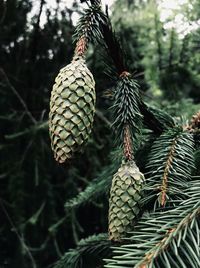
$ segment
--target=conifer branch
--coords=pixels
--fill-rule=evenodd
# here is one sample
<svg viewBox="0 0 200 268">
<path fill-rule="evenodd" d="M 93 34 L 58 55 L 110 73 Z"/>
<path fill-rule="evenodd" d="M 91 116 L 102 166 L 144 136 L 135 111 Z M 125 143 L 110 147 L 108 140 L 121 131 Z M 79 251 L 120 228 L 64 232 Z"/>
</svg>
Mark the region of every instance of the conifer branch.
<svg viewBox="0 0 200 268">
<path fill-rule="evenodd" d="M 174 242 L 175 241 L 177 247 L 180 247 L 182 241 L 177 242 L 182 233 L 185 229 L 190 228 L 192 229 L 190 225 L 192 221 L 197 221 L 200 216 L 200 207 L 197 207 L 197 208 L 193 210 L 188 214 L 173 228 L 169 228 L 166 232 L 165 236 L 161 239 L 161 241 L 154 246 L 149 252 L 145 254 L 145 257 L 134 267 L 137 268 L 147 268 L 156 258 L 162 254 L 165 254 L 165 250 L 169 250 L 169 244 Z M 199 252 L 198 248 L 196 254 L 192 252 L 192 258 L 196 259 L 189 263 L 191 263 L 200 265 Z M 192 236 L 195 237 L 194 233 Z M 192 230 L 189 231 L 192 232 Z"/>
<path fill-rule="evenodd" d="M 119 41 L 116 36 L 112 28 L 112 25 L 109 17 L 108 12 L 104 13 L 101 8 L 101 1 L 91 1 L 91 7 L 85 11 L 85 15 L 81 18 L 75 32 L 75 39 L 82 37 L 84 32 L 86 39 L 100 42 L 100 44 L 104 44 L 106 48 L 108 54 L 111 58 L 117 71 L 119 77 L 125 73 L 129 74 L 125 57 Z M 145 124 L 152 130 L 153 130 L 156 135 L 160 135 L 165 128 L 160 120 L 154 114 L 141 99 L 138 104 L 140 112 L 143 116 L 143 120 Z M 90 24 L 86 23 L 90 20 Z M 89 27 L 87 28 L 87 24 Z"/>
<path fill-rule="evenodd" d="M 194 143 L 193 136 L 190 132 L 185 131 L 181 128 L 175 128 L 169 130 L 164 133 L 153 143 L 146 168 L 148 171 L 146 175 L 147 181 L 146 190 L 147 188 L 147 195 L 146 200 L 151 200 L 155 199 L 155 208 L 161 205 L 162 207 L 166 206 L 167 202 L 169 201 L 181 199 L 184 197 L 183 190 L 186 186 L 194 168 Z"/>
<path fill-rule="evenodd" d="M 166 204 L 166 199 L 168 184 L 168 178 L 170 170 L 172 166 L 173 160 L 174 160 L 175 148 L 177 142 L 177 138 L 176 136 L 173 140 L 169 153 L 168 158 L 166 163 L 162 180 L 161 190 L 160 197 L 160 201 L 161 206 L 165 206 Z"/>
<path fill-rule="evenodd" d="M 94 2 L 89 8 L 84 11 L 84 13 L 79 20 L 78 24 L 77 24 L 74 35 L 74 41 L 76 42 L 75 55 L 76 56 L 83 56 L 88 48 L 89 42 L 94 42 L 99 39 L 100 39 L 102 35 L 100 29 L 99 23 L 103 23 L 105 19 L 103 13 L 101 12 L 101 8 L 100 3 L 96 2 Z"/>
<path fill-rule="evenodd" d="M 107 53 L 112 60 L 119 76 L 128 70 L 127 65 L 125 59 L 124 53 L 122 49 L 121 45 L 114 31 L 113 31 L 111 22 L 107 12 L 105 15 L 106 19 L 105 22 L 100 24 L 101 29 L 100 27 L 102 33 L 103 39 L 102 41 L 106 49 Z"/>
<path fill-rule="evenodd" d="M 141 122 L 142 116 L 140 112 L 138 104 L 140 101 L 139 93 L 137 83 L 131 79 L 129 75 L 123 76 L 118 80 L 114 96 L 113 113 L 114 121 L 113 125 L 116 130 L 119 143 L 123 144 L 124 148 L 125 158 L 128 160 L 132 159 L 133 149 L 133 145 L 132 140 L 133 136 L 135 138 L 139 132 L 139 127 L 141 126 Z"/>
<path fill-rule="evenodd" d="M 111 24 L 109 16 L 108 13 L 104 14 L 104 19 L 100 21 L 99 25 L 100 27 L 103 39 L 101 42 L 105 44 L 107 52 L 109 56 L 112 60 L 119 76 L 119 78 L 122 74 L 126 73 L 130 73 L 128 71 L 127 62 L 125 58 L 124 54 L 119 41 L 116 36 L 112 28 L 112 24 Z M 149 129 L 153 130 L 155 134 L 160 135 L 163 131 L 165 128 L 162 123 L 159 119 L 159 117 L 156 117 L 154 114 L 142 100 L 138 101 L 138 105 L 140 112 L 143 116 L 143 120 L 145 125 L 146 125 L 150 128 Z M 101 10 L 101 14 L 103 13 Z"/>
<path fill-rule="evenodd" d="M 175 126 L 175 122 L 173 118 L 169 114 L 164 111 L 150 105 L 146 103 L 143 103 L 143 106 L 144 104 L 146 108 L 145 108 L 147 112 L 150 120 L 148 121 L 144 120 L 144 124 L 151 129 L 150 126 L 152 124 L 154 124 L 154 118 L 156 118 L 158 125 L 157 123 L 157 127 L 158 131 L 156 132 L 154 131 L 155 134 L 159 135 L 159 133 L 161 134 L 162 132 L 170 128 L 174 128 Z M 141 110 L 142 108 L 142 113 L 145 118 L 145 116 L 146 112 L 143 109 L 141 105 L 140 108 Z M 151 117 L 151 114 L 153 114 L 153 117 Z M 145 114 L 144 114 L 143 112 L 145 112 Z"/>
<path fill-rule="evenodd" d="M 188 200 L 182 201 L 179 206 L 168 211 L 155 212 L 150 214 L 143 215 L 141 219 L 136 225 L 124 244 L 119 247 L 114 247 L 114 255 L 112 259 L 107 259 L 105 260 L 107 264 L 103 267 L 110 268 L 145 268 L 154 267 L 152 268 L 165 267 L 175 268 L 182 267 L 190 267 L 190 263 L 196 267 L 200 267 L 200 241 L 199 237 L 200 219 L 200 178 L 196 177 L 190 182 L 189 186 L 184 192 L 189 196 Z"/>
<path fill-rule="evenodd" d="M 102 233 L 97 235 L 93 235 L 85 239 L 82 239 L 78 244 L 76 249 L 69 250 L 58 262 L 54 267 L 55 268 L 82 268 L 91 267 L 89 263 L 92 263 L 91 258 L 93 261 L 93 265 L 97 266 L 102 263 L 102 257 L 109 256 L 111 256 L 111 251 L 110 249 L 111 243 L 108 239 L 108 238 L 107 234 Z"/>
</svg>

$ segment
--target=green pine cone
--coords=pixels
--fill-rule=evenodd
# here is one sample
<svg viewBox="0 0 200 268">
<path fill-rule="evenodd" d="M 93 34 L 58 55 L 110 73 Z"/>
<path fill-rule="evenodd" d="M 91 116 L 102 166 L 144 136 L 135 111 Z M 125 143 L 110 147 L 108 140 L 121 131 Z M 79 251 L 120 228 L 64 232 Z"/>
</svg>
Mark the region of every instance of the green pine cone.
<svg viewBox="0 0 200 268">
<path fill-rule="evenodd" d="M 114 175 L 110 192 L 109 209 L 109 236 L 110 240 L 116 241 L 120 241 L 125 236 L 127 232 L 131 230 L 131 227 L 136 220 L 138 215 L 140 212 L 139 202 L 142 196 L 141 194 L 141 190 L 144 184 L 144 176 L 139 170 L 134 161 L 130 161 L 132 162 L 125 163 L 120 167 L 115 175 Z"/>
<path fill-rule="evenodd" d="M 91 132 L 94 117 L 96 96 L 95 93 L 95 82 L 92 74 L 86 66 L 85 61 L 82 57 L 75 57 L 71 63 L 65 67 L 61 69 L 55 80 L 55 83 L 52 90 L 50 103 L 49 126 L 51 145 L 55 158 L 58 162 L 62 163 L 71 158 L 76 151 L 80 151 L 83 145 L 88 139 Z"/>
</svg>

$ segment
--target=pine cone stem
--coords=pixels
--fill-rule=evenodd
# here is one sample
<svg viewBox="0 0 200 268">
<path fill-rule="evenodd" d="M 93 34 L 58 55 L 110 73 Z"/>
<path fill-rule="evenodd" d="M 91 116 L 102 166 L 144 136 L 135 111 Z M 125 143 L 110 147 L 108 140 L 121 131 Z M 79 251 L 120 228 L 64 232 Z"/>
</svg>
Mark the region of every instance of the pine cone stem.
<svg viewBox="0 0 200 268">
<path fill-rule="evenodd" d="M 129 77 L 131 75 L 128 71 L 124 71 L 118 76 L 121 78 L 125 77 Z"/>
<path fill-rule="evenodd" d="M 125 159 L 130 161 L 133 160 L 133 147 L 131 135 L 130 131 L 130 127 L 127 123 L 127 125 L 125 125 L 124 132 L 124 153 Z"/>
<path fill-rule="evenodd" d="M 74 53 L 74 57 L 79 56 L 83 57 L 87 50 L 87 40 L 85 36 L 83 34 L 83 37 L 82 35 L 76 44 L 75 52 Z"/>
</svg>

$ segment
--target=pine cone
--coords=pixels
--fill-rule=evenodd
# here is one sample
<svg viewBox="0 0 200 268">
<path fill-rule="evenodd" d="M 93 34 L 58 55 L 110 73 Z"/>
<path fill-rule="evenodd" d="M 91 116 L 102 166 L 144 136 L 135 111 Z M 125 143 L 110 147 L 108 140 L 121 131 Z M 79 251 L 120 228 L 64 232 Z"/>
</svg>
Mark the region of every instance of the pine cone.
<svg viewBox="0 0 200 268">
<path fill-rule="evenodd" d="M 95 102 L 96 98 L 95 91 L 95 82 L 92 74 L 86 66 L 85 61 L 82 57 L 75 57 L 71 63 L 65 67 L 61 69 L 55 81 L 51 94 L 49 121 L 49 126 L 52 150 L 53 150 L 55 159 L 59 162 L 62 163 L 73 156 L 74 152 L 81 150 L 82 146 L 88 139 L 92 127 L 95 110 Z"/>
<path fill-rule="evenodd" d="M 109 234 L 110 240 L 119 241 L 125 236 L 127 232 L 131 230 L 131 227 L 136 220 L 138 215 L 140 212 L 139 201 L 141 198 L 141 190 L 144 184 L 144 176 L 139 170 L 135 163 L 132 161 L 122 165 L 114 176 L 112 181 L 112 185 L 110 193 L 109 208 Z"/>
</svg>

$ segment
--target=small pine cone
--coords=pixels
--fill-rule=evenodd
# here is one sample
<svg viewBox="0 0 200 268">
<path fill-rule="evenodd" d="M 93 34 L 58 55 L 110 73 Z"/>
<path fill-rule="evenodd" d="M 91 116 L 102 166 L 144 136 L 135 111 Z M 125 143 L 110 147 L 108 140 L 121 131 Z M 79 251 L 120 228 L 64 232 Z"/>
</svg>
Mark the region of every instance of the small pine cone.
<svg viewBox="0 0 200 268">
<path fill-rule="evenodd" d="M 49 126 L 51 145 L 55 158 L 58 162 L 62 163 L 71 158 L 75 152 L 80 151 L 83 145 L 88 139 L 91 132 L 94 117 L 96 96 L 95 93 L 95 82 L 92 74 L 86 66 L 85 61 L 82 57 L 75 57 L 71 63 L 65 67 L 61 69 L 55 80 L 55 83 L 52 90 L 50 103 Z"/>
<path fill-rule="evenodd" d="M 116 241 L 120 241 L 125 236 L 127 232 L 131 230 L 131 227 L 136 220 L 140 212 L 139 202 L 142 196 L 141 194 L 141 190 L 144 184 L 144 176 L 139 170 L 134 161 L 129 162 L 124 164 L 119 168 L 118 172 L 114 175 L 110 192 L 109 209 L 109 234 L 110 240 Z"/>
</svg>

